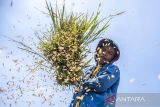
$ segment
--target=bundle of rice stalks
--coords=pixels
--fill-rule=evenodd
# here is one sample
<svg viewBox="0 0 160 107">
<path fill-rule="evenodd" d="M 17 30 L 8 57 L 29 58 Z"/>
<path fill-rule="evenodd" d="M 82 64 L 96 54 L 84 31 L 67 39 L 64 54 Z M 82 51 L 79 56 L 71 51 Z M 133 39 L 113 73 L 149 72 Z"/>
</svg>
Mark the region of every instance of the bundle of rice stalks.
<svg viewBox="0 0 160 107">
<path fill-rule="evenodd" d="M 99 36 L 109 27 L 109 23 L 111 19 L 115 16 L 123 14 L 125 12 L 121 12 L 114 15 L 111 15 L 107 18 L 99 18 L 100 14 L 99 7 L 97 12 L 92 14 L 93 15 L 88 15 L 88 13 L 82 14 L 74 14 L 76 13 L 72 12 L 69 14 L 66 13 L 65 8 L 65 2 L 62 9 L 61 10 L 57 8 L 57 4 L 55 9 L 53 9 L 52 5 L 46 1 L 46 4 L 48 12 L 47 14 L 49 15 L 53 22 L 50 27 L 48 31 L 43 33 L 43 35 L 39 36 L 38 34 L 37 37 L 39 41 L 35 43 L 34 42 L 30 44 L 29 42 L 25 43 L 24 44 L 23 37 L 21 41 L 16 40 L 12 38 L 5 36 L 3 36 L 7 38 L 11 41 L 18 43 L 18 48 L 31 54 L 33 58 L 34 64 L 32 68 L 29 67 L 29 71 L 33 72 L 41 70 L 46 71 L 50 73 L 55 77 L 56 77 L 57 83 L 60 85 L 74 85 L 80 78 L 83 74 L 83 70 L 87 67 L 88 67 L 90 63 L 93 58 L 89 59 L 88 58 L 89 53 L 91 53 L 90 49 L 87 48 L 89 44 L 95 41 L 96 39 L 101 38 L 103 38 Z"/>
<path fill-rule="evenodd" d="M 39 48 L 43 54 L 49 61 L 53 62 L 53 67 L 56 69 L 52 72 L 56 72 L 56 78 L 58 83 L 62 85 L 73 84 L 75 84 L 80 78 L 83 74 L 83 69 L 89 66 L 89 62 L 93 59 L 86 60 L 87 55 L 91 52 L 90 51 L 87 47 L 88 45 L 98 38 L 99 38 L 101 33 L 107 29 L 109 25 L 108 22 L 110 21 L 108 21 L 101 26 L 101 28 L 99 28 L 99 26 L 103 21 L 104 23 L 104 19 L 98 19 L 99 17 L 100 11 L 96 12 L 96 14 L 92 14 L 91 16 L 88 16 L 88 14 L 75 14 L 72 12 L 71 14 L 67 15 L 65 11 L 65 4 L 63 5 L 63 9 L 59 10 L 56 5 L 56 9 L 53 9 L 51 3 L 46 2 L 48 11 L 53 23 L 50 29 L 49 35 L 45 35 L 40 39 L 44 38 L 43 39 L 41 43 L 40 41 Z"/>
</svg>

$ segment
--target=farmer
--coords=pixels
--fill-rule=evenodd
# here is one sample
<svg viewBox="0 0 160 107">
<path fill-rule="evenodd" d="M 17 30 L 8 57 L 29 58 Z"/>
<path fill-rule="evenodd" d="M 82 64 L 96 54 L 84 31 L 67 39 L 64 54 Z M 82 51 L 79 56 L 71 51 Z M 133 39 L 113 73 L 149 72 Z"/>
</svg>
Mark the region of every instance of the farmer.
<svg viewBox="0 0 160 107">
<path fill-rule="evenodd" d="M 107 39 L 101 39 L 98 44 L 96 48 L 95 56 L 96 66 L 93 67 L 92 70 L 88 70 L 85 74 L 86 75 L 82 76 L 80 80 L 74 88 L 74 92 L 73 99 L 70 104 L 69 107 L 115 107 L 116 100 L 116 96 L 119 83 L 120 79 L 120 73 L 119 68 L 115 65 L 113 63 L 118 60 L 120 56 L 120 52 L 118 46 L 110 39 L 105 38 Z"/>
</svg>

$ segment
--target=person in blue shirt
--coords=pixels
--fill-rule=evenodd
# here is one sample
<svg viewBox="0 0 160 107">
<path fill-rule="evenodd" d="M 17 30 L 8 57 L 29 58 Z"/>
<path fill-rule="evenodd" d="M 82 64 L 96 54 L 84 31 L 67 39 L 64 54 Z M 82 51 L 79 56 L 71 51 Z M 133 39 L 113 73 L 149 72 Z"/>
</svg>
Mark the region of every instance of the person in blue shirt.
<svg viewBox="0 0 160 107">
<path fill-rule="evenodd" d="M 118 67 L 119 66 L 114 65 L 113 63 L 118 60 L 120 56 L 120 52 L 118 46 L 110 39 L 106 38 L 100 40 L 96 48 L 95 57 L 96 65 L 85 71 L 85 73 L 81 78 L 79 82 L 78 81 L 75 87 L 74 86 L 74 91 L 73 98 L 69 106 L 70 107 L 115 107 L 116 102 L 116 98 L 117 90 L 119 85 L 120 77 L 120 71 Z"/>
</svg>

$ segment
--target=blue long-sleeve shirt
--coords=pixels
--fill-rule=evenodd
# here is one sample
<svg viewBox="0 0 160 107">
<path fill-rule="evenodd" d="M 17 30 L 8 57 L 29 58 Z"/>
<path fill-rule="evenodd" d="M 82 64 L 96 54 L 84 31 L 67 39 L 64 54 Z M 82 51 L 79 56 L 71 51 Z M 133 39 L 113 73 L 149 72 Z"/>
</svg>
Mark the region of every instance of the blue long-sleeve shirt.
<svg viewBox="0 0 160 107">
<path fill-rule="evenodd" d="M 96 77 L 92 78 L 87 78 L 92 72 L 93 71 L 89 70 L 84 74 L 86 75 L 81 78 L 82 83 L 80 92 L 74 93 L 73 95 L 73 99 L 70 104 L 69 107 L 74 107 L 74 106 L 77 101 L 77 97 L 86 94 L 80 103 L 80 107 L 111 107 L 115 107 L 116 100 L 116 96 L 119 83 L 120 79 L 120 72 L 118 67 L 117 66 L 110 63 L 109 64 L 105 64 L 99 71 L 96 75 Z M 86 91 L 86 89 L 88 90 L 89 88 L 89 91 Z M 94 68 L 97 66 L 93 67 Z"/>
</svg>

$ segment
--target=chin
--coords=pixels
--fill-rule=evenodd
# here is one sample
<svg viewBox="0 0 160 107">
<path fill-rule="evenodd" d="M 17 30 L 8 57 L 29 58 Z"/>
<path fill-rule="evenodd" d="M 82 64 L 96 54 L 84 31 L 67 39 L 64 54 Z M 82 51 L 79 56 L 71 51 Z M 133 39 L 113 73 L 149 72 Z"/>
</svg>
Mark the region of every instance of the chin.
<svg viewBox="0 0 160 107">
<path fill-rule="evenodd" d="M 101 65 L 105 65 L 107 63 L 104 61 L 99 61 L 100 66 Z"/>
</svg>

